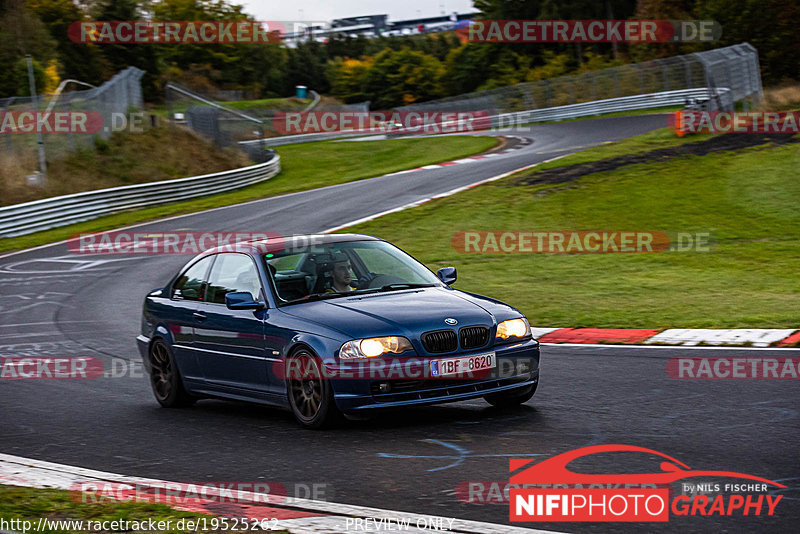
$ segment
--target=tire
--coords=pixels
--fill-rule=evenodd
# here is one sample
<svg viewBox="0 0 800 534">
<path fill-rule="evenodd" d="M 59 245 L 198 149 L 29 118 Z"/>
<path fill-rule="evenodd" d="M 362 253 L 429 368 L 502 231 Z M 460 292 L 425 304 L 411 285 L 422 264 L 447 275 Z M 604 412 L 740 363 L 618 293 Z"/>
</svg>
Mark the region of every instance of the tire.
<svg viewBox="0 0 800 534">
<path fill-rule="evenodd" d="M 490 404 L 499 408 L 506 408 L 519 405 L 531 399 L 536 391 L 538 386 L 538 381 L 528 389 L 528 390 L 522 393 L 514 390 L 493 394 L 487 395 L 483 398 Z"/>
<path fill-rule="evenodd" d="M 344 418 L 341 412 L 336 407 L 330 382 L 323 378 L 320 360 L 306 349 L 300 349 L 291 355 L 286 361 L 286 369 L 291 370 L 290 375 L 286 377 L 287 393 L 290 407 L 297 422 L 305 428 L 314 429 L 330 428 L 340 423 Z M 300 376 L 290 376 L 298 373 Z"/>
<path fill-rule="evenodd" d="M 150 364 L 150 382 L 154 395 L 161 406 L 168 408 L 176 408 L 193 404 L 197 399 L 185 391 L 175 359 L 171 350 L 163 340 L 158 339 L 151 344 L 149 352 Z"/>
</svg>

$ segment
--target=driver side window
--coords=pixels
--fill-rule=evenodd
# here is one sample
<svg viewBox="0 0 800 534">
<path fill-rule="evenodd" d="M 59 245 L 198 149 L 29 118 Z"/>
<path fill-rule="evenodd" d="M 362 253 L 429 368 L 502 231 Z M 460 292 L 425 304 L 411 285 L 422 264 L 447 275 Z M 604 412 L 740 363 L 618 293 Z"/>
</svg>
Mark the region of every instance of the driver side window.
<svg viewBox="0 0 800 534">
<path fill-rule="evenodd" d="M 260 297 L 261 291 L 261 284 L 257 270 L 251 258 L 247 255 L 229 253 L 231 254 L 218 254 L 209 276 L 207 292 L 207 303 L 225 304 L 225 294 L 232 292 L 249 292 L 257 301 Z"/>
</svg>

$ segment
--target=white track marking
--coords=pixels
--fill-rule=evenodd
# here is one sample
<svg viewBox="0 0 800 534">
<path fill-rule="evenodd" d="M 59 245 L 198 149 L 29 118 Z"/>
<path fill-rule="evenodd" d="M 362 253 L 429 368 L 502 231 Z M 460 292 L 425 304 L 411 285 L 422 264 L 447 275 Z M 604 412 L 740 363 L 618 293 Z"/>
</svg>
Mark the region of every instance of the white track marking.
<svg viewBox="0 0 800 534">
<path fill-rule="evenodd" d="M 429 197 L 406 204 L 393 209 L 387 210 L 365 217 L 348 222 L 341 225 L 324 230 L 322 233 L 326 234 L 335 232 L 345 228 L 366 222 L 393 213 L 398 212 L 421 205 L 431 200 L 447 197 L 468 189 L 477 186 L 504 178 L 518 172 L 532 168 L 542 164 L 557 160 L 570 154 L 564 154 L 541 162 L 528 165 L 488 178 Z"/>
<path fill-rule="evenodd" d="M 163 486 L 167 481 L 128 476 L 37 460 L 0 453 L 0 483 L 9 485 L 68 490 L 73 489 L 73 485 L 84 482 L 105 482 Z M 282 507 L 318 513 L 328 514 L 328 517 L 316 517 L 313 522 L 306 520 L 280 520 L 281 526 L 298 525 L 292 532 L 344 532 L 345 516 L 393 520 L 409 518 L 412 526 L 417 518 L 440 519 L 437 516 L 359 506 L 296 498 L 290 498 Z M 552 531 L 537 530 L 477 521 L 455 519 L 450 527 L 452 532 L 487 534 L 552 534 Z M 241 492 L 242 499 L 251 502 L 271 502 L 268 495 L 249 492 Z M 452 518 L 442 518 L 445 525 L 449 525 Z M 209 490 L 206 494 L 213 495 L 215 491 Z M 313 530 L 314 526 L 320 530 Z"/>
<path fill-rule="evenodd" d="M 645 344 L 660 343 L 667 343 L 676 345 L 693 346 L 703 343 L 710 345 L 738 345 L 749 343 L 756 347 L 767 347 L 790 336 L 797 329 L 669 329 L 655 335 L 647 340 Z"/>
<path fill-rule="evenodd" d="M 545 327 L 531 327 L 531 333 L 533 338 L 537 339 L 542 336 L 549 333 L 561 328 Z"/>
</svg>

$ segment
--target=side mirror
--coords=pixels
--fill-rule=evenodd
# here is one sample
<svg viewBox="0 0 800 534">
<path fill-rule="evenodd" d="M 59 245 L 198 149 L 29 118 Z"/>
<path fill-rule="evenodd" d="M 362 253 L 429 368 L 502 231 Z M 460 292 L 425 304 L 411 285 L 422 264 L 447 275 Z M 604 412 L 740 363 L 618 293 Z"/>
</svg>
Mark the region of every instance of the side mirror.
<svg viewBox="0 0 800 534">
<path fill-rule="evenodd" d="M 258 310 L 264 308 L 263 304 L 255 300 L 253 296 L 250 292 L 230 292 L 225 295 L 225 300 L 227 308 L 233 310 L 245 310 L 249 309 Z"/>
<path fill-rule="evenodd" d="M 455 283 L 457 279 L 457 272 L 455 267 L 445 267 L 438 270 L 437 273 L 438 278 L 443 282 L 448 285 Z"/>
</svg>

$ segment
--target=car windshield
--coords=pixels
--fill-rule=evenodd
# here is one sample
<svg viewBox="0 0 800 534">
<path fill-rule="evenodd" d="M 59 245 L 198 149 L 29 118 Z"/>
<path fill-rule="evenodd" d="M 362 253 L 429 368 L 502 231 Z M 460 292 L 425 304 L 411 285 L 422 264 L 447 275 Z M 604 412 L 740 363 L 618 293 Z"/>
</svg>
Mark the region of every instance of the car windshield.
<svg viewBox="0 0 800 534">
<path fill-rule="evenodd" d="M 432 272 L 406 253 L 386 242 L 380 241 L 353 241 L 312 246 L 301 250 L 290 249 L 263 255 L 271 277 L 273 288 L 279 303 L 285 304 L 341 297 L 357 294 L 373 293 L 444 285 Z"/>
</svg>

